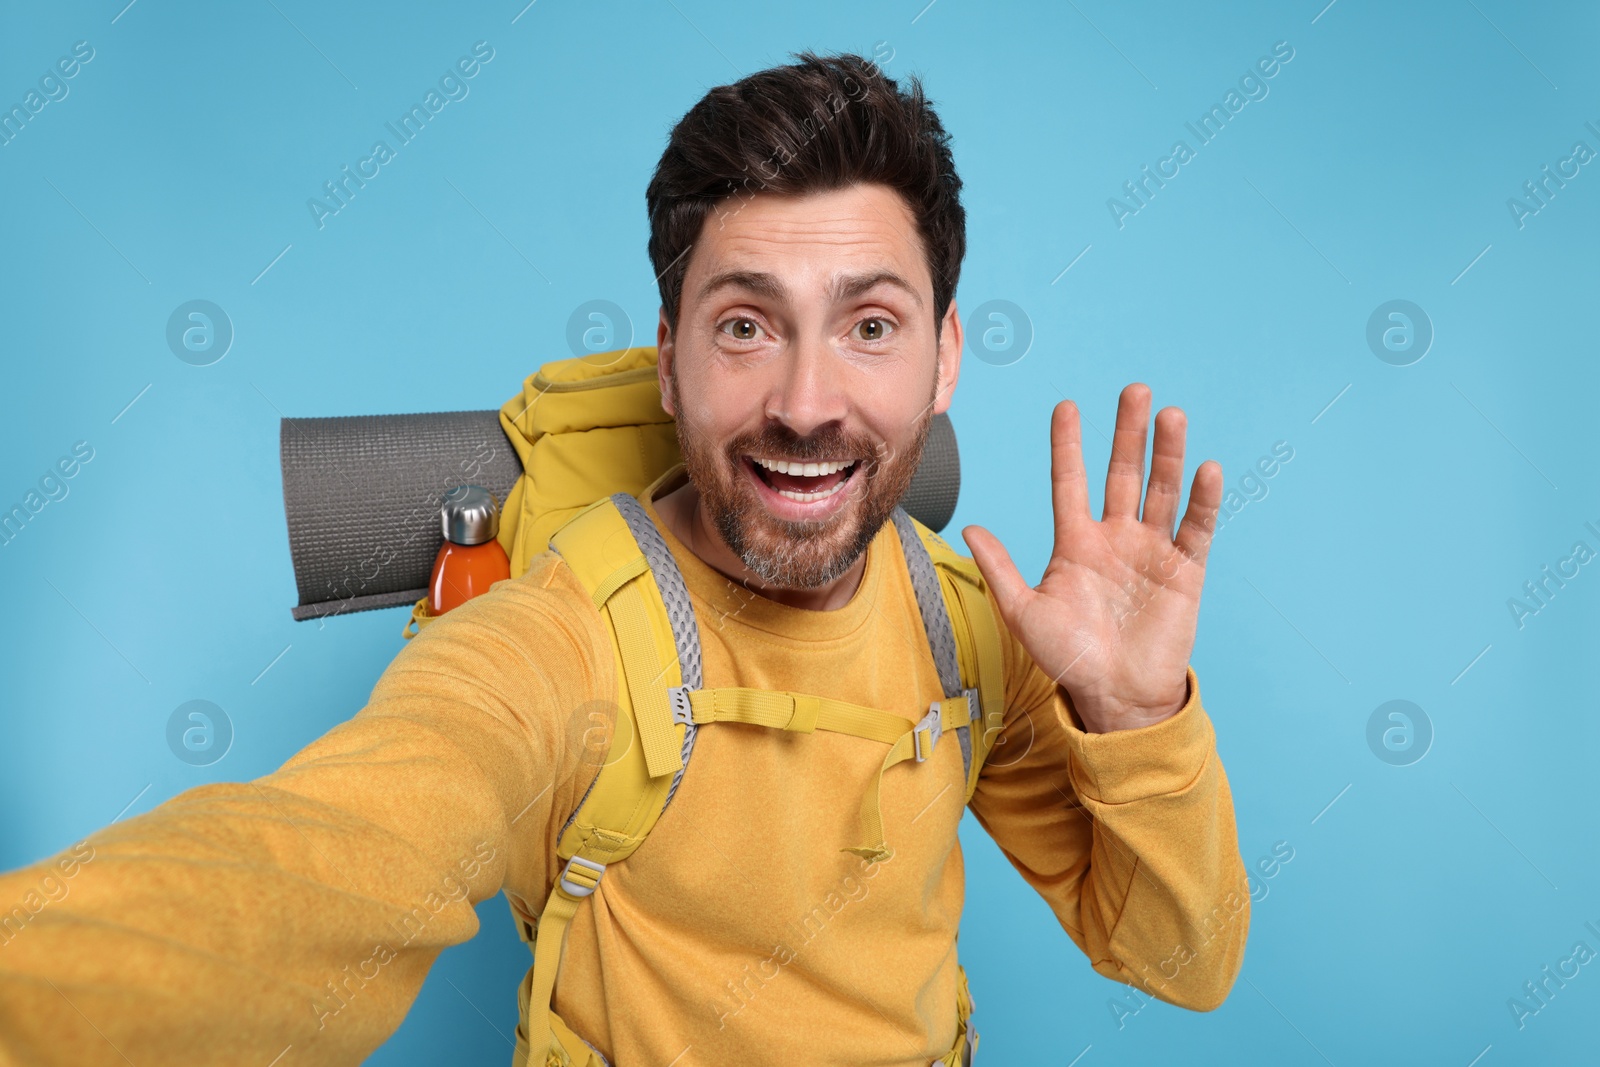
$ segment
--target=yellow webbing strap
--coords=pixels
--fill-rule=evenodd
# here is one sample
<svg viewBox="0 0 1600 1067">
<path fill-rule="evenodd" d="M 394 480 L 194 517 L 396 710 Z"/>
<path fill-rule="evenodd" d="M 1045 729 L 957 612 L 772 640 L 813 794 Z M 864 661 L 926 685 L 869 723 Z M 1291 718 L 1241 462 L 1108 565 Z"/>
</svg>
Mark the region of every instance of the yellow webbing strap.
<svg viewBox="0 0 1600 1067">
<path fill-rule="evenodd" d="M 972 710 L 965 694 L 936 701 L 925 718 L 915 724 L 886 711 L 833 699 L 789 692 L 722 686 L 688 692 L 694 723 L 733 722 L 801 732 L 824 729 L 891 745 L 861 804 L 862 835 L 867 843 L 842 849 L 878 863 L 894 855 L 885 842 L 880 805 L 882 775 L 887 769 L 908 759 L 927 759 L 939 735 L 972 722 Z"/>
<path fill-rule="evenodd" d="M 649 776 L 654 777 L 675 773 L 682 768 L 681 741 L 672 721 L 667 694 L 668 686 L 650 622 L 642 582 L 630 581 L 621 586 L 606 603 L 614 628 L 623 663 L 629 695 L 635 715 L 639 739 L 645 755 Z"/>
<path fill-rule="evenodd" d="M 978 1045 L 978 1035 L 970 1020 L 975 1007 L 969 991 L 968 980 L 964 967 L 958 966 L 957 1011 L 958 1023 L 955 1041 L 951 1050 L 934 1062 L 937 1067 L 970 1067 Z"/>
<path fill-rule="evenodd" d="M 823 729 L 891 744 L 907 733 L 908 721 L 904 716 L 838 700 L 788 692 L 735 687 L 697 689 L 688 694 L 695 723 L 734 722 L 802 732 Z"/>
<path fill-rule="evenodd" d="M 554 1052 L 549 1016 L 554 984 L 564 946 L 566 931 L 582 899 L 568 894 L 558 885 L 553 891 L 538 921 L 526 1022 L 528 1038 L 528 1054 L 527 1067 L 544 1067 L 548 1061 L 561 1062 Z"/>
<path fill-rule="evenodd" d="M 621 586 L 649 569 L 648 561 L 641 552 L 607 576 L 591 593 L 591 598 L 597 607 L 603 607 L 607 601 Z"/>
<path fill-rule="evenodd" d="M 429 596 L 424 596 L 412 605 L 411 613 L 402 631 L 402 637 L 407 640 L 417 636 L 426 625 L 434 620 L 429 610 Z"/>
<path fill-rule="evenodd" d="M 882 776 L 887 769 L 907 759 L 926 759 L 931 753 L 937 738 L 926 719 L 894 741 L 861 804 L 861 825 L 864 844 L 843 849 L 872 862 L 881 862 L 890 859 L 894 853 L 885 840 L 880 805 Z M 940 733 L 970 724 L 972 716 L 967 696 L 962 695 L 937 701 L 930 710 L 930 718 L 936 710 Z"/>
</svg>

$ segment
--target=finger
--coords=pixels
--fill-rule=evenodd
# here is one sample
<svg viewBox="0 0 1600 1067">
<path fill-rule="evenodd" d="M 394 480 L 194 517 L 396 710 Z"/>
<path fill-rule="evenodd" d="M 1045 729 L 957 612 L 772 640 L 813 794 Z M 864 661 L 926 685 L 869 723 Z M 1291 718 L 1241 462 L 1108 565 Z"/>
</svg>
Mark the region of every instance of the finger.
<svg viewBox="0 0 1600 1067">
<path fill-rule="evenodd" d="M 1186 417 L 1181 408 L 1168 406 L 1155 416 L 1155 431 L 1151 454 L 1150 475 L 1145 494 L 1143 522 L 1160 529 L 1170 539 L 1182 491 L 1186 427 Z"/>
<path fill-rule="evenodd" d="M 1079 520 L 1092 518 L 1089 505 L 1086 476 L 1081 444 L 1081 419 L 1076 404 L 1070 400 L 1062 400 L 1054 409 L 1051 422 L 1051 467 L 1052 491 L 1055 525 L 1058 535 L 1067 526 Z"/>
<path fill-rule="evenodd" d="M 1107 473 L 1103 519 L 1124 518 L 1136 521 L 1143 484 L 1144 462 L 1149 417 L 1150 389 L 1142 383 L 1132 383 L 1121 391 L 1112 443 L 1112 453 Z"/>
<path fill-rule="evenodd" d="M 1026 600 L 1037 594 L 1019 572 L 1007 551 L 997 537 L 982 527 L 971 525 L 963 528 L 962 534 L 984 579 L 993 590 L 1004 621 L 1014 633 Z"/>
<path fill-rule="evenodd" d="M 1197 470 L 1191 487 L 1189 503 L 1177 533 L 1176 543 L 1191 561 L 1204 565 L 1214 533 L 1222 494 L 1223 479 L 1221 465 L 1213 460 L 1206 460 Z"/>
</svg>

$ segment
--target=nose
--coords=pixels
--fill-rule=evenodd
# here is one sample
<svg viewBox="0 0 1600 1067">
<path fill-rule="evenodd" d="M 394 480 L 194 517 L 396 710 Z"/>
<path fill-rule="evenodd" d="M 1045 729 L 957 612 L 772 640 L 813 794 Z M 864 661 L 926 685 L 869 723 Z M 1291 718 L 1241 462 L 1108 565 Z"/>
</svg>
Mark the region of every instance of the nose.
<svg viewBox="0 0 1600 1067">
<path fill-rule="evenodd" d="M 795 342 L 784 355 L 777 378 L 773 384 L 765 408 L 766 416 L 785 425 L 800 437 L 808 436 L 826 424 L 844 421 L 848 406 L 839 358 L 823 340 L 801 340 Z"/>
</svg>

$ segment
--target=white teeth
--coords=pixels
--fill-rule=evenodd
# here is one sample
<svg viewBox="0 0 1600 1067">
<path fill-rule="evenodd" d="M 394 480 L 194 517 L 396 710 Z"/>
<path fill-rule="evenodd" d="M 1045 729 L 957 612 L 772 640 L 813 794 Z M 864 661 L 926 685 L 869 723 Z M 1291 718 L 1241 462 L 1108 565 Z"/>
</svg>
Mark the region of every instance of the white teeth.
<svg viewBox="0 0 1600 1067">
<path fill-rule="evenodd" d="M 804 493 L 788 490 L 777 490 L 779 495 L 789 499 L 804 503 L 820 500 L 835 494 L 843 488 L 845 481 L 840 481 L 828 489 L 809 493 Z"/>
<path fill-rule="evenodd" d="M 752 457 L 753 461 L 764 468 L 779 473 L 794 476 L 816 477 L 832 474 L 850 467 L 855 461 L 809 462 L 792 462 L 780 459 L 770 459 L 759 457 Z"/>
</svg>

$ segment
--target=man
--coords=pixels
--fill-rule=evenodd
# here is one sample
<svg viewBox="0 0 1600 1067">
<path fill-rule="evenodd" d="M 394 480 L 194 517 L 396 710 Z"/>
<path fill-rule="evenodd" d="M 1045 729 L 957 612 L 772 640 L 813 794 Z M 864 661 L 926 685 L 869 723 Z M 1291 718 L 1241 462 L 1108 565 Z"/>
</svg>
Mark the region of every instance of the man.
<svg viewBox="0 0 1600 1067">
<path fill-rule="evenodd" d="M 429 626 L 388 668 L 362 710 L 261 780 L 200 787 L 92 836 L 77 852 L 0 878 L 0 902 L 21 898 L 48 877 L 68 888 L 0 938 L 0 1063 L 355 1064 L 397 1028 L 439 950 L 477 932 L 472 905 L 498 892 L 536 915 L 558 873 L 556 838 L 597 774 L 572 729 L 617 696 L 616 656 L 593 602 L 555 551 Z M 953 296 L 966 243 L 948 137 L 914 81 L 908 94 L 858 56 L 801 59 L 710 92 L 676 127 L 647 194 L 661 299 L 658 375 L 685 462 L 638 496 L 685 580 L 698 622 L 707 684 L 799 691 L 918 716 L 941 691 L 891 514 L 916 468 L 930 417 L 949 408 L 959 371 L 963 332 Z M 721 724 L 701 731 L 680 788 L 640 851 L 610 868 L 571 923 L 552 1007 L 611 1066 L 958 1062 L 956 933 L 962 906 L 960 753 L 947 744 L 912 772 L 882 776 L 881 817 L 893 850 L 858 857 L 858 804 L 883 750 L 856 737 Z M 1137 383 L 1122 391 L 1101 519 L 1091 517 L 1075 405 L 1059 404 L 1051 422 L 1055 548 L 1041 583 L 1030 588 L 992 533 L 964 530 L 1003 623 L 1004 728 L 970 806 L 1098 972 L 1185 1008 L 1210 1011 L 1224 1000 L 1241 963 L 1249 909 L 1229 790 L 1188 661 L 1222 481 L 1217 464 L 1201 464 L 1175 536 L 1186 423 L 1176 407 L 1157 414 L 1148 488 L 1143 483 L 1151 393 Z"/>
</svg>

